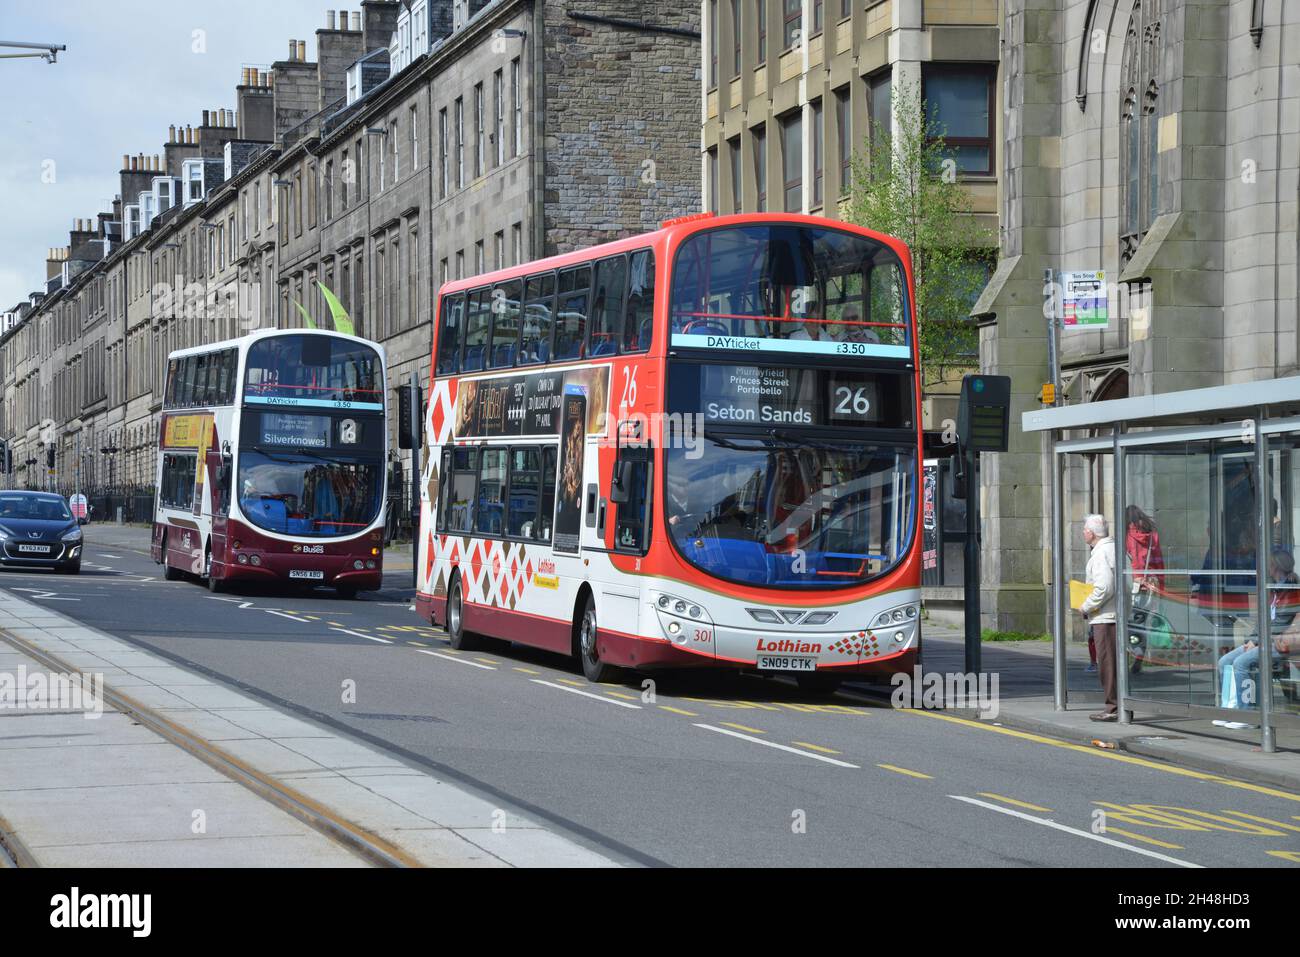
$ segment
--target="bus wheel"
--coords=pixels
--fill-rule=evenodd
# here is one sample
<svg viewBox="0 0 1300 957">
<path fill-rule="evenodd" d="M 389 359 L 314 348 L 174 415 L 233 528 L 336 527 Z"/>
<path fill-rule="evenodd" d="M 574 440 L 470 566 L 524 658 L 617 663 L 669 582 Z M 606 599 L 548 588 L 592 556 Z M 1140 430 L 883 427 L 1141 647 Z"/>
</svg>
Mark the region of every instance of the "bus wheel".
<svg viewBox="0 0 1300 957">
<path fill-rule="evenodd" d="M 839 688 L 842 682 L 842 678 L 819 673 L 801 673 L 796 676 L 796 682 L 800 690 L 806 694 L 827 696 L 835 693 Z"/>
<path fill-rule="evenodd" d="M 209 591 L 215 594 L 224 591 L 225 587 L 224 581 L 219 579 L 214 575 L 211 549 L 209 545 L 206 551 L 205 558 L 205 574 L 207 586 Z"/>
<path fill-rule="evenodd" d="M 577 649 L 584 675 L 591 683 L 608 683 L 616 681 L 620 673 L 620 669 L 600 660 L 597 644 L 597 623 L 595 606 L 591 597 L 587 596 L 580 621 L 577 643 Z"/>
<path fill-rule="evenodd" d="M 460 575 L 454 575 L 448 592 L 447 607 L 447 630 L 450 646 L 457 650 L 473 650 L 479 646 L 477 636 L 464 630 L 463 613 L 463 596 Z"/>
<path fill-rule="evenodd" d="M 162 553 L 163 575 L 165 581 L 179 581 L 183 576 L 181 572 L 169 564 L 168 559 L 168 547 L 166 534 L 164 534 L 162 545 Z"/>
</svg>

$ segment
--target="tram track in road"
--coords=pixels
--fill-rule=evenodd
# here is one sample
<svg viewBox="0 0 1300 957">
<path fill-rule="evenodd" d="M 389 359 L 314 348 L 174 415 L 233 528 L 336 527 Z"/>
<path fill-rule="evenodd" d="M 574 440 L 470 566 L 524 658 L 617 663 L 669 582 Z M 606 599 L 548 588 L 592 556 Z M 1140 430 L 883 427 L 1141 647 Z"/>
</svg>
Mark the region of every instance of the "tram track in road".
<svg viewBox="0 0 1300 957">
<path fill-rule="evenodd" d="M 168 719 L 155 710 L 104 684 L 102 692 L 104 705 L 125 714 L 146 728 L 315 830 L 375 866 L 400 868 L 420 866 L 418 861 L 404 850 L 359 826 L 271 775 L 258 771 L 216 744 Z M 85 677 L 79 668 L 4 629 L 0 629 L 0 639 L 54 672 Z M 0 846 L 14 859 L 16 866 L 32 866 L 34 861 L 0 818 Z"/>
</svg>

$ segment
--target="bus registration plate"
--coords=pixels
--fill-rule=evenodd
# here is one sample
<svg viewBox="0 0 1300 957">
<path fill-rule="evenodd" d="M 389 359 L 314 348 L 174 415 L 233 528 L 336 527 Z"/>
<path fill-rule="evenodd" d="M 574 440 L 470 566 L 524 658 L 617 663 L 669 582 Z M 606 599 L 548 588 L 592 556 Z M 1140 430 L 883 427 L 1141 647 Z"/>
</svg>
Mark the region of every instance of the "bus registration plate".
<svg viewBox="0 0 1300 957">
<path fill-rule="evenodd" d="M 759 655 L 757 659 L 757 669 L 762 670 L 812 672 L 816 670 L 816 658 L 807 656 L 785 655 Z"/>
<path fill-rule="evenodd" d="M 322 580 L 324 576 L 323 570 L 304 570 L 294 569 L 289 571 L 289 578 L 296 579 Z"/>
</svg>

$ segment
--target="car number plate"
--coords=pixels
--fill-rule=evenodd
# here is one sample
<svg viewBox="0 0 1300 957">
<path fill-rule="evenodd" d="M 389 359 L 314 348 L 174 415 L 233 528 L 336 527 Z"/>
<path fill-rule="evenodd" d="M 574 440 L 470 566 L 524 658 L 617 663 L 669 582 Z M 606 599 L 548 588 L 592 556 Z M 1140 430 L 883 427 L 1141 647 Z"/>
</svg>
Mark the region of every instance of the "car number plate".
<svg viewBox="0 0 1300 957">
<path fill-rule="evenodd" d="M 791 671 L 812 672 L 816 670 L 816 658 L 807 656 L 785 655 L 759 655 L 757 661 L 758 670 Z"/>
<path fill-rule="evenodd" d="M 50 546 L 46 545 L 18 544 L 18 551 L 22 552 L 44 554 L 49 554 L 50 550 Z"/>
<path fill-rule="evenodd" d="M 323 571 L 319 570 L 290 570 L 289 575 L 290 579 L 301 579 L 322 580 L 324 576 Z"/>
</svg>

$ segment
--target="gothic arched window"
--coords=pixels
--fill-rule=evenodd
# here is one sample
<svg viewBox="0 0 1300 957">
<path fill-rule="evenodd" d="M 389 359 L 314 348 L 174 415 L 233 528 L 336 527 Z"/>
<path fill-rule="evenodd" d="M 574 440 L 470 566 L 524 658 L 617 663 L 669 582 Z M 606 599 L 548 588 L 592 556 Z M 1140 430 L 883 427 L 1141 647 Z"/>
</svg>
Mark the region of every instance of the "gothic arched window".
<svg viewBox="0 0 1300 957">
<path fill-rule="evenodd" d="M 1123 51 L 1120 126 L 1121 133 L 1119 228 L 1121 265 L 1128 263 L 1158 213 L 1159 205 L 1158 128 L 1160 107 L 1159 98 L 1160 0 L 1134 0 Z"/>
</svg>

